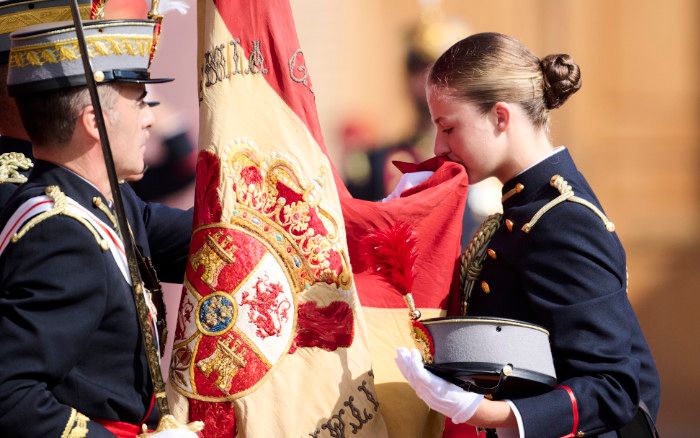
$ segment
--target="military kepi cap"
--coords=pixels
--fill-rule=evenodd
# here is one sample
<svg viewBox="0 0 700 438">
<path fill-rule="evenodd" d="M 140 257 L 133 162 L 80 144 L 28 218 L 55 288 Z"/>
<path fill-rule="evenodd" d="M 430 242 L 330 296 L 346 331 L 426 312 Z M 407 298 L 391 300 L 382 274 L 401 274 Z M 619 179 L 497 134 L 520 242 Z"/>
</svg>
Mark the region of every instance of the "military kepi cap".
<svg viewBox="0 0 700 438">
<path fill-rule="evenodd" d="M 64 22 L 32 26 L 12 33 L 7 83 L 9 95 L 16 96 L 32 94 L 85 85 L 86 81 L 75 29 L 72 22 Z M 84 33 L 94 77 L 97 83 L 115 82 L 152 83 L 169 82 L 171 78 L 151 78 L 148 69 L 155 49 L 153 41 L 156 22 L 152 20 L 123 20 L 113 20 L 85 21 L 84 26 Z"/>
<path fill-rule="evenodd" d="M 69 4 L 66 0 L 0 0 L 0 63 L 7 63 L 10 49 L 10 33 L 28 26 L 44 23 L 71 20 L 71 12 Z M 106 0 L 78 0 L 78 7 L 82 19 L 97 18 L 101 13 Z"/>
</svg>

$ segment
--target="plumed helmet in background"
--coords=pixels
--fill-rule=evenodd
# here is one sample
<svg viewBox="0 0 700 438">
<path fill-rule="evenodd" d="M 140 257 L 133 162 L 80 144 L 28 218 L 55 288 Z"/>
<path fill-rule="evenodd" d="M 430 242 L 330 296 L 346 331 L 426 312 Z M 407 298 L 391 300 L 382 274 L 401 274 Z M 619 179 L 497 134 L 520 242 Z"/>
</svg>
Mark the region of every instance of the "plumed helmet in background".
<svg viewBox="0 0 700 438">
<path fill-rule="evenodd" d="M 409 73 L 420 73 L 433 63 L 437 58 L 451 46 L 471 33 L 469 27 L 461 20 L 447 16 L 442 9 L 439 0 L 421 0 L 421 13 L 418 22 L 410 28 L 407 38 L 408 48 L 406 56 L 406 66 Z"/>
</svg>

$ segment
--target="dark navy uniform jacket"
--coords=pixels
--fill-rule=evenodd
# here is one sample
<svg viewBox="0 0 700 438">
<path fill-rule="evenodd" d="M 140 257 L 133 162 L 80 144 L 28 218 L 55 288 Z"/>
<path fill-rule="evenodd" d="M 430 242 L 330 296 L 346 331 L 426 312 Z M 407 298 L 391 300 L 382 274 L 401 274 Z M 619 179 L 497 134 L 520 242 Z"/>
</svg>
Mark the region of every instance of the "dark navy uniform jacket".
<svg viewBox="0 0 700 438">
<path fill-rule="evenodd" d="M 19 152 L 25 155 L 25 157 L 32 159 L 32 147 L 30 142 L 6 136 L 0 136 L 0 154 L 12 152 Z M 19 184 L 10 182 L 0 182 L 0 212 L 8 200 Z M 29 176 L 30 169 L 25 170 L 21 170 L 20 173 L 25 176 Z"/>
<path fill-rule="evenodd" d="M 131 290 L 109 251 L 102 251 L 91 231 L 76 219 L 57 214 L 40 222 L 15 243 L 10 243 L 0 257 L 0 427 L 3 436 L 59 437 L 70 424 L 71 414 L 77 412 L 91 419 L 105 419 L 137 424 L 145 418 L 151 402 L 152 388 Z M 191 233 L 192 213 L 142 202 L 127 184 L 121 184 L 123 200 L 137 245 L 144 254 L 151 257 L 161 280 L 178 283 L 182 281 Z M 43 161 L 37 161 L 28 181 L 17 189 L 0 215 L 0 227 L 4 227 L 11 214 L 27 199 L 43 194 L 46 186 L 57 185 L 67 195 L 89 210 L 107 225 L 111 220 L 93 204 L 93 197 L 106 201 L 95 187 L 71 171 Z M 89 437 L 113 436 L 95 421 L 88 421 Z"/>
<path fill-rule="evenodd" d="M 567 150 L 558 152 L 506 183 L 503 188 L 504 195 L 522 183 L 523 189 L 504 200 L 503 222 L 488 245 L 486 262 L 470 296 L 468 316 L 495 316 L 526 321 L 548 328 L 558 382 L 570 389 L 576 399 L 578 426 L 574 432 L 574 407 L 566 389 L 555 389 L 542 395 L 512 400 L 521 415 L 526 437 L 559 437 L 571 434 L 578 436 L 618 436 L 613 432 L 634 418 L 641 400 L 655 419 L 659 407 L 660 383 L 653 359 L 627 295 L 626 259 L 623 248 L 616 234 L 607 230 L 603 220 L 590 208 L 575 202 L 567 201 L 558 204 L 542 215 L 528 233 L 521 229 L 542 207 L 561 193 L 549 183 L 553 175 L 561 175 L 571 186 L 575 195 L 590 202 L 602 211 L 599 203 L 585 179 L 576 168 Z"/>
</svg>

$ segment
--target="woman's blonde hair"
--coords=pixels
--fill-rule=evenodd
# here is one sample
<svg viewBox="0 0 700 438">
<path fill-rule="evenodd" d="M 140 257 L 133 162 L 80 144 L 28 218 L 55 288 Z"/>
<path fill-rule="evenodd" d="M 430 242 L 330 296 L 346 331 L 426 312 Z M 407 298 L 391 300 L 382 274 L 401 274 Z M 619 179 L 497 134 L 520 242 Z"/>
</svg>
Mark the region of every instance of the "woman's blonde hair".
<svg viewBox="0 0 700 438">
<path fill-rule="evenodd" d="M 476 104 L 485 114 L 499 101 L 519 104 L 524 108 L 534 126 L 547 127 L 549 110 L 561 106 L 567 98 L 581 87 L 580 69 L 568 54 L 556 54 L 547 56 L 541 60 L 514 38 L 498 33 L 480 33 L 468 37 L 456 43 L 438 58 L 431 68 L 428 80 L 429 84 L 448 89 L 452 95 Z"/>
</svg>

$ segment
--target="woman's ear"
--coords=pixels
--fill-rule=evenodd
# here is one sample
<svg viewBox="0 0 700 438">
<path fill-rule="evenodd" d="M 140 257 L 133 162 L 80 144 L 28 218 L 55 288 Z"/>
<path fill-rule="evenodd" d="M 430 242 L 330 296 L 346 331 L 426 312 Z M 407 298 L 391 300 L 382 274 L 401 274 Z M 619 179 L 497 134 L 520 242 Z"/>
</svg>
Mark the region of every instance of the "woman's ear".
<svg viewBox="0 0 700 438">
<path fill-rule="evenodd" d="M 503 132 L 507 129 L 510 121 L 511 109 L 509 104 L 504 102 L 496 102 L 492 110 L 493 115 L 496 123 L 496 127 L 498 131 Z"/>
<path fill-rule="evenodd" d="M 100 139 L 96 121 L 95 113 L 94 109 L 92 105 L 88 105 L 83 108 L 79 114 L 77 124 L 84 132 L 86 136 L 94 140 L 99 142 Z"/>
</svg>

